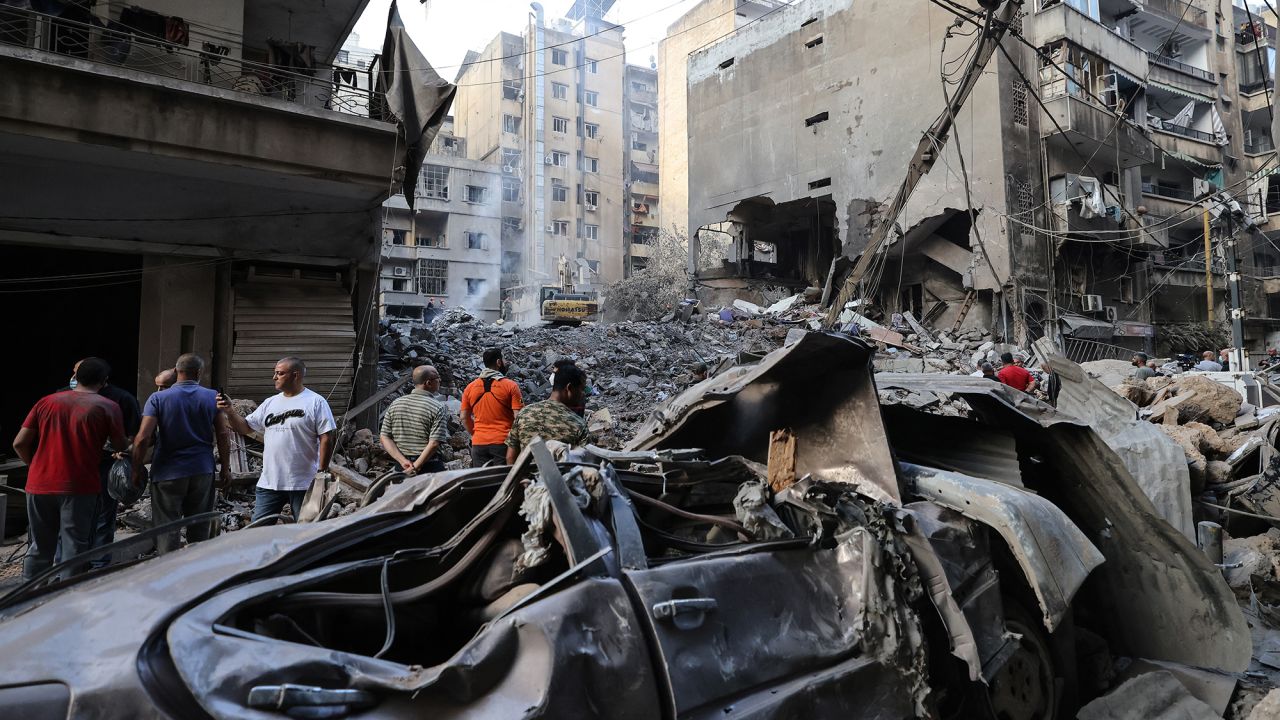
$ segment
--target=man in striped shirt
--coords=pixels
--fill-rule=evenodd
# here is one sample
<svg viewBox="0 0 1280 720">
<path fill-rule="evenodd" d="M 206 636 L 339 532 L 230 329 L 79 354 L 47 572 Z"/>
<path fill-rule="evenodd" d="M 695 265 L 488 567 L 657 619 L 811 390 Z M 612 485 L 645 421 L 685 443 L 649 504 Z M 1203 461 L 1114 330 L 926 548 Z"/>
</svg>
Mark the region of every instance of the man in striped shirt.
<svg viewBox="0 0 1280 720">
<path fill-rule="evenodd" d="M 411 475 L 421 472 L 440 472 L 445 470 L 444 462 L 435 457 L 436 449 L 449 438 L 443 405 L 433 397 L 440 384 L 440 376 L 433 366 L 421 366 L 414 369 L 412 377 L 414 388 L 410 394 L 401 397 L 391 403 L 384 417 L 380 433 L 380 440 L 384 449 L 399 465 L 404 472 Z"/>
</svg>

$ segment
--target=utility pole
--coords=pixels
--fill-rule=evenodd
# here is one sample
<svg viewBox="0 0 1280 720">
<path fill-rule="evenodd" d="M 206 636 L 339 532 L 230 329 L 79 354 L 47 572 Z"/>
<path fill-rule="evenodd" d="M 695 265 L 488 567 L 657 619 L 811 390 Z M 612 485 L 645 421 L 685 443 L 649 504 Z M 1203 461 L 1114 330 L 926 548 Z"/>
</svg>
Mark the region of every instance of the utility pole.
<svg viewBox="0 0 1280 720">
<path fill-rule="evenodd" d="M 1214 321 L 1214 308 L 1211 241 L 1210 213 L 1207 208 L 1202 211 L 1203 223 L 1203 233 L 1205 257 L 1205 275 L 1207 308 L 1206 327 L 1212 329 Z"/>
<path fill-rule="evenodd" d="M 1212 214 L 1217 220 L 1226 267 L 1230 301 L 1230 317 L 1232 332 L 1231 365 L 1237 371 L 1248 370 L 1248 358 L 1244 350 L 1242 297 L 1237 252 L 1237 228 L 1252 231 L 1256 223 L 1243 210 L 1238 203 L 1227 191 L 1213 193 L 1206 199 L 1205 215 Z M 1211 258 L 1206 255 L 1206 267 L 1210 268 Z M 1212 296 L 1209 302 L 1212 309 Z"/>
</svg>

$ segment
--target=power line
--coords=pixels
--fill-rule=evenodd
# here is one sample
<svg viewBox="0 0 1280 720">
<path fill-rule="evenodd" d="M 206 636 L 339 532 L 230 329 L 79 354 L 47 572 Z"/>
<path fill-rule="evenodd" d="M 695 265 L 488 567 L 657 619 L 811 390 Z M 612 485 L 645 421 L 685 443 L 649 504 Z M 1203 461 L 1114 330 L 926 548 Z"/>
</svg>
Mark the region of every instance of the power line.
<svg viewBox="0 0 1280 720">
<path fill-rule="evenodd" d="M 67 222 L 178 222 L 245 219 L 277 217 L 348 215 L 367 213 L 380 206 L 375 205 L 368 208 L 355 210 L 322 210 L 288 211 L 226 215 L 197 216 L 174 218 L 140 217 L 84 217 L 0 215 L 0 220 Z"/>
</svg>

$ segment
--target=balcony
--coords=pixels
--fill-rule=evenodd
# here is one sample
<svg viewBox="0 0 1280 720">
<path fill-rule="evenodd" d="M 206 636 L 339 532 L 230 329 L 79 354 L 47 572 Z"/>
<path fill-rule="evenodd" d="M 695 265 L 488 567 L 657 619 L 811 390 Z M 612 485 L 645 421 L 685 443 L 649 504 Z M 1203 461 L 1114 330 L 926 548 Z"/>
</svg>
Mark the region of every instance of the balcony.
<svg viewBox="0 0 1280 720">
<path fill-rule="evenodd" d="M 1148 51 L 1148 57 L 1152 63 L 1161 66 L 1172 69 L 1184 74 L 1212 83 L 1216 83 L 1216 79 L 1212 73 L 1207 70 L 1201 69 L 1172 58 L 1152 52 Z"/>
<path fill-rule="evenodd" d="M 416 246 L 404 245 L 400 245 L 384 242 L 382 248 L 382 257 L 387 259 L 404 260 L 416 260 L 418 255 Z"/>
<path fill-rule="evenodd" d="M 652 252 L 652 247 L 648 244 L 633 242 L 630 246 L 630 253 L 632 257 L 649 258 Z"/>
<path fill-rule="evenodd" d="M 629 98 L 631 102 L 643 105 L 657 105 L 657 93 L 653 91 L 642 91 L 631 89 L 629 92 Z"/>
<path fill-rule="evenodd" d="M 1202 28 L 1208 28 L 1207 21 L 1207 14 L 1205 10 L 1197 8 L 1184 0 L 1137 0 L 1138 5 L 1142 5 L 1144 10 L 1162 15 L 1175 23 L 1196 26 Z"/>
<path fill-rule="evenodd" d="M 1247 92 L 1242 87 L 1239 97 L 1239 109 L 1243 113 L 1266 112 L 1270 104 L 1275 102 L 1271 83 L 1267 83 L 1265 87 L 1258 86 Z"/>
<path fill-rule="evenodd" d="M 1157 127 L 1152 126 L 1152 136 L 1157 145 L 1169 152 L 1187 155 L 1206 163 L 1216 164 L 1222 162 L 1223 150 L 1211 133 L 1182 126 L 1172 125 L 1166 122 Z"/>
<path fill-rule="evenodd" d="M 1242 145 L 1246 155 L 1260 155 L 1269 153 L 1275 150 L 1275 142 L 1270 138 L 1256 138 L 1253 142 L 1246 142 Z"/>
<path fill-rule="evenodd" d="M 1193 192 L 1187 189 L 1175 188 L 1148 183 L 1143 183 L 1141 205 L 1145 206 L 1149 215 L 1158 218 L 1176 217 L 1183 220 L 1198 213 L 1198 210 L 1187 209 L 1195 205 Z"/>
<path fill-rule="evenodd" d="M 658 197 L 659 188 L 657 182 L 650 182 L 637 180 L 632 182 L 630 192 L 635 195 L 651 197 Z"/>
<path fill-rule="evenodd" d="M 1037 47 L 1043 47 L 1057 40 L 1065 39 L 1104 58 L 1135 77 L 1144 77 L 1148 66 L 1145 50 L 1121 37 L 1108 28 L 1063 2 L 1060 2 L 1036 13 L 1033 17 L 1030 36 Z"/>
<path fill-rule="evenodd" d="M 396 136 L 395 125 L 367 117 L 373 99 L 370 92 L 333 81 L 334 68 L 322 67 L 309 75 L 121 33 L 0 5 L 0 127 L 0 152 L 8 178 L 23 178 L 23 183 L 8 183 L 7 206 L 24 208 L 23 214 L 57 220 L 7 222 L 9 231 L 41 233 L 40 243 L 54 237 L 119 241 L 133 251 L 219 248 L 256 254 L 268 247 L 272 253 L 312 258 L 372 259 L 379 250 L 368 242 L 378 203 L 386 196 Z M 195 224 L 181 219 L 209 217 Z"/>
<path fill-rule="evenodd" d="M 1181 287 L 1202 288 L 1206 286 L 1205 279 L 1206 269 L 1202 254 L 1191 259 L 1185 259 L 1177 257 L 1167 257 L 1152 264 L 1155 282 L 1174 287 Z M 1215 262 L 1212 270 L 1214 277 L 1215 289 L 1225 288 L 1225 269 L 1221 262 Z"/>
<path fill-rule="evenodd" d="M 1061 95 L 1045 100 L 1045 107 L 1064 132 L 1059 134 L 1052 121 L 1046 118 L 1040 124 L 1042 136 L 1046 144 L 1075 158 L 1074 148 L 1086 157 L 1099 153 L 1101 157 L 1115 158 L 1121 167 L 1126 168 L 1153 162 L 1154 152 L 1143 130 L 1124 119 L 1116 128 L 1116 118 L 1109 112 L 1089 102 L 1072 95 Z"/>
</svg>

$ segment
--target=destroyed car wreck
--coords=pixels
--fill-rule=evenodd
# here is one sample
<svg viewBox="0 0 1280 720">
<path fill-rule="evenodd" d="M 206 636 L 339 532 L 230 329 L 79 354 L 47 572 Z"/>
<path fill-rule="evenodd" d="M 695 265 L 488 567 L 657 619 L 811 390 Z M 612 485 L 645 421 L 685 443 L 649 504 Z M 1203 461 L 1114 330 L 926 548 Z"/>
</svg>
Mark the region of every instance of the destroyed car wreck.
<svg viewBox="0 0 1280 720">
<path fill-rule="evenodd" d="M 1242 671 L 1250 658 L 1248 628 L 1219 572 L 1187 539 L 1163 522 L 1111 450 L 1086 426 L 1026 396 L 986 380 L 947 376 L 872 376 L 868 345 L 846 337 L 811 332 L 753 365 L 738 366 L 689 389 L 655 412 L 625 451 L 556 448 L 534 442 L 513 465 L 420 476 L 387 486 L 384 496 L 355 513 L 319 523 L 251 528 L 137 565 L 23 586 L 0 603 L 0 649 L 10 660 L 0 693 L 0 716 L 129 718 L 444 717 L 650 718 L 929 717 L 1066 718 L 1080 704 L 1128 678 L 1112 671 L 1111 656 L 1138 658 L 1203 674 Z M 971 410 L 965 418 L 934 415 L 942 396 Z"/>
</svg>

